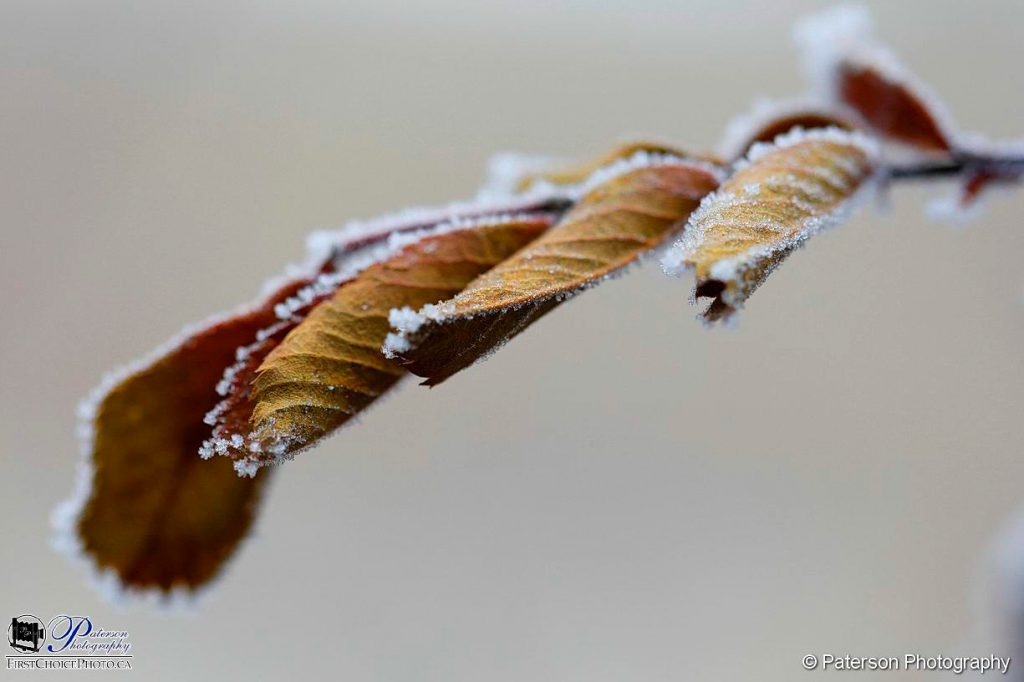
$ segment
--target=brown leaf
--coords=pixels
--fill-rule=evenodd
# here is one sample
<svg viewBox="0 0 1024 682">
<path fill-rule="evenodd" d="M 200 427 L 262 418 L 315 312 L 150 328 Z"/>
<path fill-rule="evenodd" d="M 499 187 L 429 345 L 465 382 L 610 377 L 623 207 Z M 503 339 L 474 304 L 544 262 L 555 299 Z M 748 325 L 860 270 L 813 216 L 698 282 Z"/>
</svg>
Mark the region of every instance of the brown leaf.
<svg viewBox="0 0 1024 682">
<path fill-rule="evenodd" d="M 874 132 L 890 141 L 898 142 L 924 152 L 945 153 L 954 149 L 953 130 L 947 113 L 937 98 L 903 66 L 875 36 L 870 16 L 862 6 L 836 6 L 798 22 L 794 34 L 803 51 L 805 67 L 813 79 L 818 94 L 852 110 Z"/>
<path fill-rule="evenodd" d="M 677 148 L 660 142 L 636 141 L 621 145 L 594 160 L 571 167 L 528 175 L 519 182 L 518 191 L 524 191 L 542 182 L 558 185 L 570 185 L 582 183 L 595 172 L 617 161 L 628 159 L 639 153 L 696 158 L 715 164 L 725 163 L 720 159 L 710 154 L 700 155 L 689 154 Z"/>
<path fill-rule="evenodd" d="M 236 362 L 226 368 L 217 390 L 224 398 L 205 417 L 205 422 L 213 427 L 211 437 L 204 441 L 198 452 L 205 458 L 248 447 L 244 441 L 254 409 L 251 390 L 257 371 L 270 352 L 317 306 L 334 295 L 339 287 L 355 278 L 367 265 L 395 254 L 388 240 L 414 241 L 421 235 L 444 230 L 448 231 L 455 225 L 487 224 L 511 215 L 535 215 L 542 220 L 565 209 L 573 201 L 565 191 L 536 192 L 510 197 L 503 197 L 451 204 L 438 209 L 414 209 L 380 217 L 367 222 L 357 221 L 337 231 L 322 233 L 316 240 L 314 251 L 324 252 L 329 246 L 332 252 L 331 269 L 309 286 L 277 307 L 278 319 L 258 333 L 248 345 L 238 348 Z M 239 469 L 249 469 L 248 458 L 240 457 Z"/>
<path fill-rule="evenodd" d="M 755 143 L 770 143 L 777 137 L 797 128 L 807 130 L 832 127 L 847 130 L 853 130 L 857 127 L 850 117 L 805 100 L 759 101 L 753 110 L 735 118 L 728 126 L 723 141 L 720 146 L 720 153 L 731 161 L 742 158 Z"/>
<path fill-rule="evenodd" d="M 427 379 L 423 384 L 434 385 L 485 356 L 564 300 L 629 264 L 660 243 L 678 227 L 706 194 L 718 185 L 717 173 L 708 165 L 678 159 L 668 160 L 627 170 L 593 187 L 554 229 L 515 256 L 485 274 L 451 300 L 397 320 L 398 332 L 389 348 L 400 357 L 411 372 Z"/>
<path fill-rule="evenodd" d="M 871 66 L 843 60 L 838 66 L 837 77 L 838 96 L 842 102 L 858 112 L 874 131 L 885 137 L 926 151 L 947 152 L 952 149 L 952 143 L 940 124 L 938 116 L 927 98 L 918 93 L 910 83 L 890 78 Z"/>
<path fill-rule="evenodd" d="M 207 583 L 217 574 L 251 526 L 267 476 L 240 480 L 228 461 L 201 461 L 196 452 L 206 434 L 202 416 L 219 400 L 213 389 L 224 368 L 234 360 L 235 349 L 251 340 L 258 330 L 274 321 L 274 305 L 292 295 L 311 280 L 290 281 L 252 310 L 230 315 L 191 332 L 144 364 L 101 386 L 93 403 L 83 407 L 86 456 L 75 497 L 61 510 L 59 541 L 67 550 L 83 554 L 101 571 L 112 571 L 123 589 L 168 592 L 177 587 L 192 589 Z"/>
<path fill-rule="evenodd" d="M 296 311 L 283 323 L 276 310 L 322 282 L 333 272 L 334 262 L 386 242 L 390 235 L 418 234 L 425 228 L 454 220 L 466 221 L 495 210 L 532 211 L 554 210 L 568 201 L 557 196 L 538 195 L 506 201 L 458 203 L 435 210 L 408 211 L 365 223 L 356 223 L 317 242 L 308 264 L 300 269 L 309 275 L 291 279 L 244 311 L 228 314 L 183 333 L 138 364 L 109 376 L 82 407 L 83 460 L 75 493 L 55 514 L 58 546 L 77 559 L 85 559 L 101 577 L 112 576 L 116 587 L 131 592 L 152 590 L 165 595 L 179 588 L 192 589 L 205 585 L 220 572 L 251 526 L 269 471 L 253 479 L 240 478 L 228 458 L 205 461 L 196 454 L 209 432 L 203 418 L 222 398 L 213 390 L 226 368 L 234 365 L 237 351 L 280 339 L 271 337 L 255 344 L 256 335 L 280 324 L 296 324 L 307 311 Z M 267 343 L 263 355 L 274 345 Z"/>
<path fill-rule="evenodd" d="M 704 315 L 707 322 L 729 317 L 763 281 L 774 268 L 809 237 L 838 219 L 850 205 L 850 199 L 872 174 L 874 167 L 874 147 L 864 136 L 834 130 L 798 132 L 776 139 L 775 145 L 755 147 L 748 159 L 693 215 L 683 237 L 667 254 L 663 263 L 670 273 L 693 269 L 696 275 L 696 296 L 714 299 Z"/>
<path fill-rule="evenodd" d="M 465 285 L 536 238 L 554 222 L 554 215 L 547 212 L 494 218 L 422 238 L 361 271 L 355 278 L 342 284 L 331 298 L 318 305 L 270 351 L 256 372 L 248 402 L 252 414 L 243 426 L 235 418 L 227 423 L 239 431 L 221 433 L 227 444 L 226 451 L 240 473 L 252 475 L 261 466 L 285 460 L 332 432 L 383 394 L 405 373 L 401 366 L 383 357 L 381 348 L 389 329 L 388 316 L 390 309 L 439 301 L 458 293 Z"/>
</svg>

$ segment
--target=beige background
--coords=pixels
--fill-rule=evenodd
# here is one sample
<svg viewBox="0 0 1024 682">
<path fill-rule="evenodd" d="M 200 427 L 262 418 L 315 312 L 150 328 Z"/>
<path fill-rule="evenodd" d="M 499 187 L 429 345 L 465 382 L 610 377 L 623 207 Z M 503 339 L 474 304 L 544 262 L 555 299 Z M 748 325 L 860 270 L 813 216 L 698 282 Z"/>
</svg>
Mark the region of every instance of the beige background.
<svg viewBox="0 0 1024 682">
<path fill-rule="evenodd" d="M 992 654 L 991 632 L 971 633 L 992 588 L 983 578 L 993 537 L 1023 501 L 1024 254 L 1023 195 L 1004 197 L 967 233 L 927 222 L 920 212 L 933 188 L 899 188 L 888 216 L 869 211 L 795 255 L 754 298 L 736 332 L 704 331 L 686 302 L 686 287 L 649 267 L 585 295 L 551 315 L 488 362 L 431 391 L 408 385 L 354 427 L 283 470 L 256 533 L 203 608 L 189 617 L 110 609 L 48 545 L 48 510 L 71 489 L 75 459 L 74 406 L 107 369 L 138 356 L 189 322 L 253 297 L 263 279 L 300 256 L 306 231 L 410 205 L 439 203 L 473 194 L 488 155 L 507 148 L 587 157 L 632 134 L 659 136 L 696 149 L 714 146 L 728 118 L 760 95 L 793 95 L 803 88 L 788 30 L 814 2 L 602 1 L 227 3 L 7 2 L 0 5 L 0 292 L 0 437 L 5 474 L 0 477 L 0 616 L 70 612 L 131 631 L 139 679 L 337 678 L 348 680 L 794 680 L 803 654 Z M 946 99 L 964 127 L 1001 135 L 1020 134 L 1024 125 L 1019 2 L 874 3 L 880 32 Z"/>
</svg>

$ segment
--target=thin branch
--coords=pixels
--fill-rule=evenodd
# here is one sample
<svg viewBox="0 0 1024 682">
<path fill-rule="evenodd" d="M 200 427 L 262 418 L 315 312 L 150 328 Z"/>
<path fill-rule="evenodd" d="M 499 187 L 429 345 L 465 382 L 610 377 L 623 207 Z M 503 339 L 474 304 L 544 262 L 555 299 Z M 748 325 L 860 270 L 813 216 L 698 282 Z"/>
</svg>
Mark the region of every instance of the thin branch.
<svg viewBox="0 0 1024 682">
<path fill-rule="evenodd" d="M 996 176 L 1009 178 L 1024 175 L 1024 157 L 992 157 L 963 154 L 944 161 L 911 164 L 899 166 L 889 166 L 885 171 L 888 178 L 895 180 L 900 179 L 924 179 L 952 177 L 978 172 L 989 172 Z"/>
</svg>

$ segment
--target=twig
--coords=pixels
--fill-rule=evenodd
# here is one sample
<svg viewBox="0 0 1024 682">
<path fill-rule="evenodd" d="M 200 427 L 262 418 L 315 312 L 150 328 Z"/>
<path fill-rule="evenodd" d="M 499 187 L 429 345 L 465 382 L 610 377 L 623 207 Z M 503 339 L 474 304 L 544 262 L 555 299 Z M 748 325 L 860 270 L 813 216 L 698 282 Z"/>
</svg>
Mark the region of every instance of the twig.
<svg viewBox="0 0 1024 682">
<path fill-rule="evenodd" d="M 954 155 L 950 160 L 888 167 L 885 172 L 889 179 L 925 179 L 949 177 L 982 172 L 986 172 L 998 177 L 1016 177 L 1024 174 L 1024 158 L 1016 157 L 993 157 L 968 154 Z"/>
</svg>

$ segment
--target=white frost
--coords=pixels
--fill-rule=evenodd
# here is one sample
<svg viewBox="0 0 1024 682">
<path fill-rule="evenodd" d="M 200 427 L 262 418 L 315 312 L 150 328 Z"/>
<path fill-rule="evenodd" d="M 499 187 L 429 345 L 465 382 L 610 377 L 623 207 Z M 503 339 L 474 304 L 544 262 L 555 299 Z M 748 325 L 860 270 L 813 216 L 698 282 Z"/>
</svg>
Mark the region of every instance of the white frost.
<svg viewBox="0 0 1024 682">
<path fill-rule="evenodd" d="M 756 224 L 739 226 L 777 233 L 790 233 L 789 237 L 766 244 L 759 244 L 734 257 L 720 260 L 713 265 L 709 274 L 712 279 L 725 282 L 737 281 L 744 271 L 776 253 L 801 246 L 810 237 L 845 220 L 852 211 L 862 203 L 864 197 L 873 192 L 875 183 L 870 180 L 862 183 L 855 193 L 827 214 L 809 216 L 795 231 L 768 218 Z M 691 215 L 682 237 L 670 247 L 660 261 L 666 274 L 679 276 L 691 269 L 689 262 L 706 240 L 708 227 L 722 223 L 708 219 L 712 215 L 718 213 L 724 205 L 739 204 L 749 202 L 748 191 L 755 186 L 748 185 L 738 194 L 721 189 L 705 197 L 696 211 Z M 850 132 L 834 128 L 806 131 L 796 128 L 779 136 L 771 143 L 758 143 L 752 146 L 746 157 L 735 164 L 737 170 L 745 167 L 778 150 L 811 140 L 821 140 L 855 146 L 864 152 L 872 166 L 876 165 L 879 155 L 878 145 L 871 138 L 859 132 Z M 849 182 L 842 174 L 826 169 L 819 172 L 820 176 L 834 186 L 841 187 Z M 724 303 L 737 308 L 742 305 L 742 292 L 727 289 L 720 294 Z M 794 185 L 795 177 L 783 173 L 778 179 L 779 184 Z M 794 197 L 793 201 L 800 202 L 800 197 Z"/>
<path fill-rule="evenodd" d="M 79 519 L 92 491 L 94 475 L 92 460 L 95 436 L 94 424 L 98 407 L 115 386 L 130 376 L 143 370 L 177 349 L 198 332 L 238 315 L 250 312 L 261 306 L 265 297 L 291 279 L 312 277 L 328 259 L 344 254 L 357 242 L 377 242 L 395 232 L 417 231 L 461 218 L 530 210 L 548 203 L 570 200 L 565 190 L 545 185 L 514 196 L 483 196 L 473 201 L 453 203 L 439 208 L 416 208 L 386 215 L 367 221 L 351 221 L 338 230 L 313 232 L 307 240 L 307 255 L 304 261 L 286 266 L 285 272 L 266 281 L 257 300 L 226 313 L 214 315 L 197 324 L 190 325 L 141 359 L 106 374 L 100 383 L 79 405 L 77 430 L 80 447 L 80 456 L 74 488 L 70 497 L 55 508 L 51 518 L 55 533 L 52 544 L 74 562 L 86 566 L 98 587 L 116 582 L 116 576 L 95 566 L 92 556 L 85 553 L 77 532 Z M 364 250 L 357 256 L 342 259 L 348 276 L 374 262 L 388 249 L 386 243 L 382 250 L 368 255 Z M 277 311 L 285 319 L 303 305 L 302 299 L 318 292 L 314 284 Z M 203 445 L 202 456 L 210 457 L 227 447 L 224 443 L 209 442 Z M 229 368 L 218 388 L 225 390 L 232 377 Z M 235 352 L 240 363 L 248 346 Z M 330 281 L 317 280 L 321 286 L 330 285 Z M 272 331 L 264 330 L 258 340 Z M 217 414 L 209 419 L 216 422 Z"/>
<path fill-rule="evenodd" d="M 388 238 L 354 250 L 341 253 L 335 260 L 335 272 L 323 275 L 295 296 L 279 306 L 278 316 L 289 319 L 319 297 L 331 293 L 344 283 L 355 277 L 366 268 L 397 256 L 404 250 L 427 239 L 458 231 L 482 229 L 532 219 L 554 220 L 555 214 L 536 211 L 527 213 L 503 213 L 465 218 L 455 217 L 424 228 L 390 233 Z M 229 438 L 220 433 L 219 425 L 228 405 L 223 400 L 206 415 L 205 422 L 214 426 L 213 436 L 201 444 L 199 455 L 204 458 L 220 455 L 235 457 L 234 467 L 240 476 L 254 476 L 260 467 L 280 463 L 291 458 L 306 445 L 293 435 L 268 437 L 263 433 L 254 431 L 245 435 L 233 434 Z M 227 369 L 219 386 L 224 396 L 230 388 L 231 382 L 252 350 L 252 346 L 238 351 L 239 362 Z M 417 314 L 409 308 L 390 311 L 389 319 L 412 325 Z M 264 449 L 261 441 L 270 442 Z"/>
<path fill-rule="evenodd" d="M 745 153 L 747 144 L 756 133 L 775 121 L 806 113 L 812 113 L 824 116 L 851 117 L 851 113 L 842 106 L 811 96 L 778 100 L 763 98 L 755 100 L 750 111 L 741 114 L 730 120 L 717 149 L 720 156 L 731 160 L 739 157 Z"/>
<path fill-rule="evenodd" d="M 125 605 L 131 602 L 143 601 L 173 608 L 184 607 L 200 598 L 209 588 L 209 584 L 194 591 L 178 589 L 168 594 L 156 588 L 144 590 L 124 585 L 113 570 L 99 566 L 92 555 L 86 552 L 78 532 L 81 515 L 92 493 L 95 473 L 92 456 L 95 445 L 95 421 L 99 407 L 113 388 L 129 377 L 145 370 L 167 355 L 180 349 L 187 341 L 198 333 L 233 317 L 250 312 L 260 306 L 260 300 L 231 311 L 214 315 L 199 323 L 186 326 L 176 335 L 140 359 L 107 373 L 98 385 L 79 404 L 77 410 L 78 423 L 76 430 L 80 451 L 74 487 L 69 498 L 55 506 L 51 514 L 51 523 L 54 533 L 51 539 L 52 547 L 86 572 L 90 584 L 112 603 Z"/>
<path fill-rule="evenodd" d="M 672 154 L 651 152 L 640 150 L 626 158 L 616 160 L 596 170 L 580 183 L 567 189 L 572 197 L 577 200 L 609 181 L 633 171 L 643 168 L 669 166 L 680 166 L 698 169 L 713 176 L 720 184 L 725 178 L 724 169 L 705 161 L 680 157 Z M 449 320 L 455 316 L 458 297 L 435 304 L 427 304 L 417 311 L 407 308 L 393 309 L 389 315 L 392 331 L 387 337 L 382 350 L 387 358 L 399 357 L 415 347 L 415 334 L 427 321 L 440 322 Z M 550 296 L 563 302 L 604 281 L 620 276 L 629 267 L 627 266 L 598 278 L 592 279 L 571 291 L 559 292 Z M 500 342 L 490 349 L 487 355 L 493 353 L 501 346 Z M 549 299 L 531 299 L 532 304 Z M 662 247 L 651 250 L 659 254 Z M 510 333 L 507 338 L 511 338 L 515 333 Z M 526 318 L 524 324 L 530 321 Z"/>
<path fill-rule="evenodd" d="M 745 158 L 737 162 L 734 170 L 739 170 L 760 159 L 773 151 L 789 147 L 809 141 L 817 140 L 857 146 L 862 149 L 871 160 L 876 160 L 881 154 L 876 140 L 860 131 L 848 131 L 833 127 L 821 129 L 806 130 L 797 127 L 778 136 L 771 143 L 757 143 L 751 147 Z"/>
<path fill-rule="evenodd" d="M 902 64 L 892 51 L 878 41 L 868 9 L 858 5 L 841 5 L 807 17 L 797 22 L 794 29 L 794 39 L 801 51 L 803 66 L 812 86 L 814 98 L 841 104 L 838 89 L 838 66 L 843 63 L 872 69 L 890 82 L 900 84 L 922 102 L 939 127 L 946 139 L 952 141 L 958 138 L 957 128 L 949 111 L 937 96 Z"/>
<path fill-rule="evenodd" d="M 564 161 L 548 155 L 526 154 L 518 152 L 500 152 L 491 156 L 488 162 L 485 180 L 475 196 L 479 200 L 492 200 L 512 197 L 521 193 L 517 188 L 523 180 L 529 176 L 547 172 L 562 165 Z"/>
<path fill-rule="evenodd" d="M 581 183 L 572 189 L 572 197 L 577 200 L 598 187 L 618 177 L 642 168 L 668 166 L 684 166 L 698 169 L 711 175 L 721 182 L 725 176 L 723 169 L 716 165 L 700 159 L 685 158 L 672 154 L 640 150 L 626 158 L 616 160 L 594 171 Z"/>
<path fill-rule="evenodd" d="M 425 320 L 425 317 L 407 305 L 403 307 L 389 310 L 389 324 L 396 329 L 403 331 L 416 332 Z"/>
<path fill-rule="evenodd" d="M 800 19 L 794 26 L 793 38 L 801 52 L 803 68 L 816 94 L 830 101 L 835 99 L 835 68 L 843 58 L 877 46 L 873 23 L 869 11 L 861 5 L 840 5 Z"/>
</svg>

